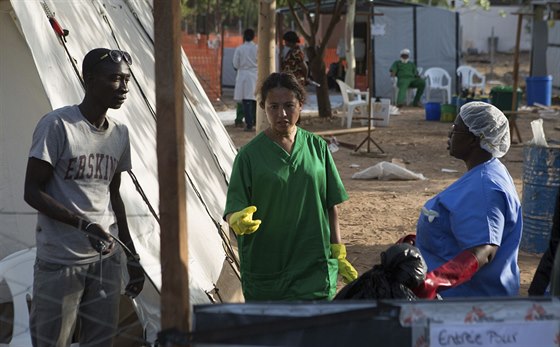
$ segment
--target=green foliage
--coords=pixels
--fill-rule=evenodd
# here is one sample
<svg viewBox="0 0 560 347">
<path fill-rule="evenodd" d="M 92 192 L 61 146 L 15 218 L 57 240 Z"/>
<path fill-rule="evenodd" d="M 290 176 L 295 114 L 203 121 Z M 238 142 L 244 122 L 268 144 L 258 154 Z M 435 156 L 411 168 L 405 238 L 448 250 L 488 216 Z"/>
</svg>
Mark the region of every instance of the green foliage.
<svg viewBox="0 0 560 347">
<path fill-rule="evenodd" d="M 259 0 L 180 0 L 181 10 L 181 14 L 184 20 L 191 25 L 188 27 L 193 27 L 198 16 L 205 16 L 205 19 L 212 22 L 207 24 L 215 30 L 223 23 L 227 27 L 237 27 L 239 20 L 244 28 L 249 27 L 256 28 L 258 21 L 258 16 Z M 284 6 L 288 0 L 276 0 L 277 6 Z M 222 23 L 217 23 L 219 17 Z"/>
</svg>

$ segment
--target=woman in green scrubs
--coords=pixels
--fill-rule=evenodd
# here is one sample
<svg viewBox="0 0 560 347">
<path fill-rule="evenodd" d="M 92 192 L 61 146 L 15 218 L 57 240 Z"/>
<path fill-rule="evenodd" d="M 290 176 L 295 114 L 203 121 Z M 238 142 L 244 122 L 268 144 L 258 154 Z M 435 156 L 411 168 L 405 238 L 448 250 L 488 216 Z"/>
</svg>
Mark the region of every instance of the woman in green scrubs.
<svg viewBox="0 0 560 347">
<path fill-rule="evenodd" d="M 287 73 L 273 73 L 263 83 L 259 92 L 259 106 L 264 109 L 270 126 L 240 149 L 234 163 L 227 195 L 224 217 L 238 238 L 243 293 L 247 301 L 278 300 L 313 300 L 332 299 L 336 292 L 337 274 L 341 275 L 345 283 L 357 279 L 357 272 L 346 259 L 346 249 L 341 242 L 337 211 L 337 205 L 348 199 L 347 195 L 325 140 L 296 126 L 306 96 L 305 91 L 294 75 Z"/>
</svg>

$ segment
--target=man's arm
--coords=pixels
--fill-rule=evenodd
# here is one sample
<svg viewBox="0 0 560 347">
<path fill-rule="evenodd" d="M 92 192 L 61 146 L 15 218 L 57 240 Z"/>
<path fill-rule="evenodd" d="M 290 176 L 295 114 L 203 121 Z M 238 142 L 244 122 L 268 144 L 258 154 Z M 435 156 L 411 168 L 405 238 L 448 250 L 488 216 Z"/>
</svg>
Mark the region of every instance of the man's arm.
<svg viewBox="0 0 560 347">
<path fill-rule="evenodd" d="M 133 254 L 137 253 L 131 238 L 126 217 L 125 207 L 120 194 L 121 174 L 119 171 L 119 173 L 115 173 L 113 179 L 110 184 L 110 196 L 112 208 L 115 214 L 117 222 L 118 230 L 118 236 L 121 241 L 128 247 Z"/>
<path fill-rule="evenodd" d="M 391 77 L 396 77 L 397 71 L 397 62 L 394 62 L 391 67 L 390 70 Z"/>
<path fill-rule="evenodd" d="M 414 76 L 417 78 L 421 77 L 420 76 L 418 72 L 418 68 L 416 64 L 414 63 L 412 63 L 414 68 Z"/>
<path fill-rule="evenodd" d="M 489 244 L 481 245 L 474 247 L 468 250 L 473 253 L 477 259 L 479 264 L 479 268 L 483 267 L 489 263 L 494 259 L 499 247 L 495 245 Z"/>
<path fill-rule="evenodd" d="M 54 168 L 47 162 L 33 157 L 29 157 L 28 162 L 25 179 L 24 194 L 24 200 L 31 206 L 48 217 L 69 225 L 87 233 L 90 243 L 95 250 L 99 252 L 109 252 L 112 246 L 112 240 L 110 235 L 104 231 L 102 227 L 96 223 L 92 223 L 85 217 L 81 216 L 65 207 L 46 192 L 46 186 L 48 182 L 52 177 Z M 107 249 L 107 242 L 109 245 Z"/>
<path fill-rule="evenodd" d="M 309 72 L 307 64 L 305 61 L 305 54 L 303 50 L 304 49 L 300 49 L 299 62 L 299 66 L 303 73 L 305 77 L 305 81 L 309 75 Z"/>
<path fill-rule="evenodd" d="M 305 59 L 302 59 L 300 62 L 300 67 L 304 74 L 305 77 L 306 75 L 306 79 L 307 81 L 307 76 L 309 76 L 309 72 L 307 64 L 305 63 Z"/>
<path fill-rule="evenodd" d="M 49 217 L 56 220 L 74 227 L 79 228 L 81 217 L 61 204 L 46 192 L 46 186 L 48 182 L 52 177 L 54 168 L 47 162 L 33 157 L 29 157 L 28 161 L 25 180 L 24 193 L 24 199 L 30 206 Z"/>
<path fill-rule="evenodd" d="M 239 47 L 234 50 L 234 54 L 232 62 L 233 67 L 236 72 L 239 68 L 240 62 L 240 56 Z"/>
<path fill-rule="evenodd" d="M 129 282 L 125 289 L 127 295 L 133 298 L 137 296 L 142 291 L 145 279 L 143 270 L 139 262 L 140 259 L 137 253 L 132 240 L 128 226 L 125 207 L 120 194 L 121 172 L 115 174 L 110 184 L 110 198 L 113 211 L 116 217 L 118 229 L 118 237 L 126 246 L 130 250 L 132 254 L 127 254 L 127 269 L 129 276 Z"/>
<path fill-rule="evenodd" d="M 439 291 L 458 286 L 470 280 L 475 275 L 478 270 L 489 263 L 493 260 L 498 249 L 498 245 L 481 245 L 462 251 L 452 259 L 426 274 L 426 278 L 422 284 L 414 289 L 414 293 L 420 298 L 434 299 Z"/>
</svg>

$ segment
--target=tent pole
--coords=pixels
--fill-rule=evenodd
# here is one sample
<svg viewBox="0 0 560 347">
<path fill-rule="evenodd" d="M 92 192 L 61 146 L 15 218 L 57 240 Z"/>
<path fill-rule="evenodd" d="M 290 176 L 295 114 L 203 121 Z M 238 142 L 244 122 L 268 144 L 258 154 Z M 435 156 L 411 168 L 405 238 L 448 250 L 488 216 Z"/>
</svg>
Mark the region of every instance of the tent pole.
<svg viewBox="0 0 560 347">
<path fill-rule="evenodd" d="M 510 128 L 510 135 L 512 130 L 515 130 L 519 143 L 522 143 L 522 141 L 519 130 L 517 126 L 516 119 L 517 115 L 515 113 L 518 99 L 517 94 L 518 83 L 519 65 L 520 36 L 521 35 L 522 19 L 523 13 L 517 13 L 518 19 L 517 23 L 516 42 L 514 56 L 513 77 L 512 100 L 511 110 L 512 112 L 509 122 Z"/>
<path fill-rule="evenodd" d="M 179 0 L 171 1 L 154 1 L 154 33 L 156 96 L 158 173 L 160 201 L 161 229 L 161 265 L 162 273 L 161 308 L 161 324 L 162 330 L 176 329 L 185 332 L 190 331 L 190 321 L 188 275 L 188 246 L 186 211 L 185 154 L 183 102 L 183 77 L 181 65 L 181 37 Z"/>
<path fill-rule="evenodd" d="M 369 2 L 370 6 L 367 13 L 358 13 L 367 15 L 367 19 L 366 38 L 367 42 L 366 47 L 366 57 L 368 85 L 367 115 L 366 117 L 361 117 L 367 119 L 368 125 L 368 130 L 366 138 L 359 144 L 355 147 L 354 152 L 358 152 L 358 151 L 364 143 L 367 143 L 367 153 L 371 153 L 371 148 L 370 144 L 372 143 L 380 150 L 381 154 L 385 153 L 378 143 L 371 137 L 372 129 L 372 121 L 376 119 L 371 116 L 373 92 L 374 92 L 374 88 L 373 59 L 374 61 L 373 52 L 373 45 L 372 38 L 373 36 L 371 31 L 372 19 L 374 15 L 384 15 L 374 13 L 374 7 L 372 3 Z"/>
</svg>

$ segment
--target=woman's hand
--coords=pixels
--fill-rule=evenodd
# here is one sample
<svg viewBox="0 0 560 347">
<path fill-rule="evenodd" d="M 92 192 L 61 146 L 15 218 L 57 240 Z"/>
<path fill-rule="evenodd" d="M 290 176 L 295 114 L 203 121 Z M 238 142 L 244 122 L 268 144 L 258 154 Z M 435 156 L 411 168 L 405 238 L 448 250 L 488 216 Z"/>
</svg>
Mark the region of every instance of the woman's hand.
<svg viewBox="0 0 560 347">
<path fill-rule="evenodd" d="M 256 206 L 250 206 L 242 210 L 231 214 L 228 222 L 230 226 L 237 235 L 245 235 L 254 233 L 259 227 L 261 223 L 261 220 L 253 220 L 253 215 L 257 210 Z"/>
<path fill-rule="evenodd" d="M 339 267 L 338 273 L 343 277 L 343 282 L 347 284 L 357 279 L 358 273 L 348 260 L 346 258 L 347 253 L 346 252 L 346 248 L 344 244 L 331 244 L 331 251 L 332 257 L 338 260 L 338 269 Z"/>
</svg>

